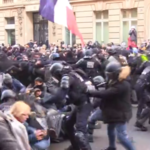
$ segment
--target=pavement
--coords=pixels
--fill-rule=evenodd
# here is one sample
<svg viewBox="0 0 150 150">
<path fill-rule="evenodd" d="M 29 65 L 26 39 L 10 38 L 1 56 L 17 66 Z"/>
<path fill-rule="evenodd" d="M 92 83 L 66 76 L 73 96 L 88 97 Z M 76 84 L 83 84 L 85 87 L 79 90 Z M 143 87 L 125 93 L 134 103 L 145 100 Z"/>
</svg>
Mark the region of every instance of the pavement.
<svg viewBox="0 0 150 150">
<path fill-rule="evenodd" d="M 146 132 L 139 131 L 138 129 L 134 127 L 134 126 L 136 119 L 136 108 L 133 108 L 133 116 L 128 125 L 127 126 L 127 130 L 130 137 L 132 137 L 134 142 L 133 141 L 134 146 L 135 144 L 136 150 L 150 150 L 150 125 L 146 124 L 147 128 L 148 126 L 148 131 Z M 94 135 L 94 143 L 91 143 L 92 149 L 93 150 L 100 150 L 104 149 L 108 147 L 108 142 L 106 126 L 105 124 L 102 124 L 102 128 L 98 130 L 95 130 Z M 67 141 L 64 142 L 55 144 L 51 144 L 50 150 L 63 150 L 69 146 L 71 144 Z M 117 143 L 116 142 L 117 150 L 124 150 L 126 149 L 122 147 L 121 144 Z"/>
</svg>

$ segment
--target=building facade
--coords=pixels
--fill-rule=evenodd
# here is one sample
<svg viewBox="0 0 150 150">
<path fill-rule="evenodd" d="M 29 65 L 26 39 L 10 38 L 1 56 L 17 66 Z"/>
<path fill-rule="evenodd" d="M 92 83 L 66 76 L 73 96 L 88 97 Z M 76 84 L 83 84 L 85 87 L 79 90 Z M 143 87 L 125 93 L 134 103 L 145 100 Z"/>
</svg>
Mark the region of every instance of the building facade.
<svg viewBox="0 0 150 150">
<path fill-rule="evenodd" d="M 131 26 L 135 26 L 138 34 L 138 43 L 140 43 L 144 40 L 150 38 L 150 0 L 70 0 L 76 19 L 79 29 L 83 36 L 85 42 L 88 42 L 90 40 L 96 40 L 102 43 L 112 42 L 117 43 L 126 42 L 128 37 L 128 33 Z M 46 20 L 39 15 L 39 0 L 0 0 L 0 43 L 12 44 L 17 43 L 24 44 L 28 42 L 32 39 L 42 43 L 47 41 L 47 40 L 51 43 L 60 43 L 60 41 L 64 41 L 68 44 L 80 43 L 79 38 L 71 34 L 66 28 L 56 24 L 50 22 Z"/>
</svg>

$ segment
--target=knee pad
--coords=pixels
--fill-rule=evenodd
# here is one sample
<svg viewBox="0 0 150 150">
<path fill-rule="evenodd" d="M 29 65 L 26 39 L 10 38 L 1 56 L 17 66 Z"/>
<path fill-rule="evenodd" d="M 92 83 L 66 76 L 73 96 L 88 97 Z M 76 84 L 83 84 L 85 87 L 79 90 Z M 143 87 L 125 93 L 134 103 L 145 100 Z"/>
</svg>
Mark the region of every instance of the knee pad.
<svg viewBox="0 0 150 150">
<path fill-rule="evenodd" d="M 80 140 L 84 140 L 85 138 L 85 136 L 83 132 L 78 131 L 76 132 L 75 133 L 75 138 L 80 141 Z"/>
</svg>

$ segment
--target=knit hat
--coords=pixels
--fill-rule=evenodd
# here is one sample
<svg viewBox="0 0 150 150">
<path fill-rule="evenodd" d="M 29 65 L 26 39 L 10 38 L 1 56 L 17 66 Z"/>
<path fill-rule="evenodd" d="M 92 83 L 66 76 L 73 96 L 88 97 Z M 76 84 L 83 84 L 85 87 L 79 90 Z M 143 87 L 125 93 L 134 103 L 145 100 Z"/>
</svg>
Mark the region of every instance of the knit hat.
<svg viewBox="0 0 150 150">
<path fill-rule="evenodd" d="M 37 91 L 42 91 L 38 88 L 35 88 L 34 91 L 35 94 Z"/>
<path fill-rule="evenodd" d="M 12 78 L 10 74 L 5 74 L 3 82 L 7 84 L 8 83 L 12 83 Z"/>
</svg>

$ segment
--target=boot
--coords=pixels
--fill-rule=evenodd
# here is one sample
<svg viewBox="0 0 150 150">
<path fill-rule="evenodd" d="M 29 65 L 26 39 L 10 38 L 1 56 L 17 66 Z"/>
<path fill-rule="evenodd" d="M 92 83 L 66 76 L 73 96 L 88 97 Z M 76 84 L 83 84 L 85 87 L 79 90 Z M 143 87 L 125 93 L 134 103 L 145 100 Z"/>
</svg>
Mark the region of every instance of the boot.
<svg viewBox="0 0 150 150">
<path fill-rule="evenodd" d="M 76 140 L 79 146 L 80 150 L 92 150 L 90 144 L 89 144 L 87 136 L 82 132 L 78 131 L 75 133 Z"/>
<path fill-rule="evenodd" d="M 94 142 L 93 137 L 94 130 L 95 124 L 90 122 L 89 121 L 87 128 L 87 133 L 88 131 L 87 137 L 89 142 Z"/>
<path fill-rule="evenodd" d="M 141 131 L 147 131 L 147 129 L 143 124 L 149 119 L 150 113 L 150 108 L 148 107 L 146 107 L 142 112 L 140 118 L 138 118 L 137 122 L 135 124 L 136 127 L 141 129 Z"/>
<path fill-rule="evenodd" d="M 92 134 L 87 134 L 88 141 L 92 143 L 93 141 L 94 143 L 93 136 Z"/>
<path fill-rule="evenodd" d="M 135 127 L 139 128 L 141 131 L 147 131 L 148 130 L 147 127 L 143 126 L 142 124 L 137 121 L 135 124 Z"/>
<path fill-rule="evenodd" d="M 53 128 L 49 128 L 51 129 L 48 129 L 48 133 L 49 135 L 52 139 L 56 139 L 57 137 L 56 132 Z"/>
</svg>

